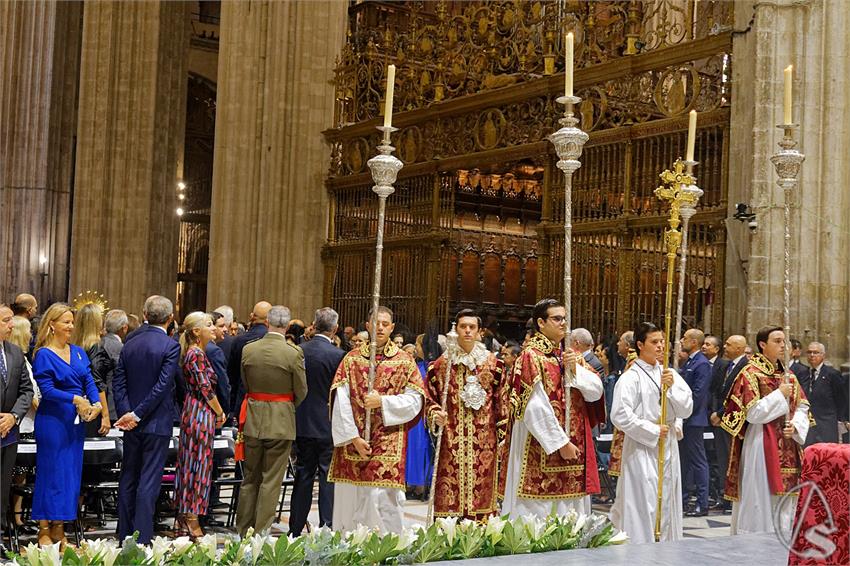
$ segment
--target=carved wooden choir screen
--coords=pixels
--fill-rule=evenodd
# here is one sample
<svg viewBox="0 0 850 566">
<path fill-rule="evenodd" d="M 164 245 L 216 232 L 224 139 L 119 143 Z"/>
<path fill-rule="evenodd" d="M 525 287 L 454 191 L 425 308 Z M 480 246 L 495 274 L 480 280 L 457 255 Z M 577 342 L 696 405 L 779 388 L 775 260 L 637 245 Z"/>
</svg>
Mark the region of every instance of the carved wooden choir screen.
<svg viewBox="0 0 850 566">
<path fill-rule="evenodd" d="M 325 248 L 325 301 L 339 308 L 344 324 L 358 324 L 368 316 L 378 204 L 365 163 L 375 152 L 383 70 L 389 61 L 398 64 L 394 144 L 405 165 L 388 201 L 382 296 L 406 326 L 421 332 L 436 317 L 445 331 L 449 315 L 466 305 L 484 309 L 518 331 L 538 298 L 562 293 L 563 237 L 563 177 L 546 136 L 556 127 L 561 109 L 554 101 L 563 85 L 558 69 L 561 31 L 577 31 L 576 93 L 585 100 L 578 109 L 582 128 L 591 134 L 573 183 L 573 326 L 585 326 L 598 335 L 614 335 L 642 319 L 661 321 L 665 273 L 659 244 L 668 213 L 653 193 L 662 172 L 684 153 L 687 111 L 700 111 L 697 144 L 697 179 L 705 194 L 691 223 L 692 231 L 684 311 L 686 323 L 719 330 L 722 326 L 723 278 L 729 109 L 729 69 L 731 62 L 731 8 L 727 3 L 656 0 L 645 2 L 507 2 L 357 3 L 350 9 L 352 30 L 337 70 L 338 127 L 324 132 L 332 150 L 328 186 L 333 201 L 328 242 Z"/>
</svg>

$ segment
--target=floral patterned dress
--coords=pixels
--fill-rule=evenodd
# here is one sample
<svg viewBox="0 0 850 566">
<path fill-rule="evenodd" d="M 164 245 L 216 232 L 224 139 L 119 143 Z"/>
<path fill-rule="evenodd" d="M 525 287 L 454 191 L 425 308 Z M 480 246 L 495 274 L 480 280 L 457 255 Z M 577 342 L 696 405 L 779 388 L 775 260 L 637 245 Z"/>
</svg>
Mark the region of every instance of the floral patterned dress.
<svg viewBox="0 0 850 566">
<path fill-rule="evenodd" d="M 200 515 L 206 514 L 211 481 L 213 458 L 213 441 L 215 433 L 215 413 L 207 401 L 215 398 L 216 375 L 204 352 L 194 347 L 187 351 L 182 368 L 187 390 L 182 409 L 175 484 L 175 499 L 178 512 Z"/>
</svg>

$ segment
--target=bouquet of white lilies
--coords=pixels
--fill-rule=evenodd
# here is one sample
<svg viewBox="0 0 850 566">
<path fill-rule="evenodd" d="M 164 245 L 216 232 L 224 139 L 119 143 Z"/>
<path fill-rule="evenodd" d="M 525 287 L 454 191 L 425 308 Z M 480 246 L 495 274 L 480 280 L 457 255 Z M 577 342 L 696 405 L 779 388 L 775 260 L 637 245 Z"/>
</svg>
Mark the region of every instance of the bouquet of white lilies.
<svg viewBox="0 0 850 566">
<path fill-rule="evenodd" d="M 115 566 L 136 565 L 147 566 L 170 565 L 196 566 L 207 565 L 262 566 L 310 565 L 315 566 L 362 566 L 378 564 L 407 564 L 596 547 L 625 543 L 629 539 L 624 533 L 616 531 L 608 519 L 600 515 L 582 515 L 571 513 L 564 516 L 551 515 L 545 518 L 527 515 L 514 520 L 494 516 L 483 522 L 440 517 L 428 528 L 409 528 L 400 533 L 381 534 L 364 526 L 345 534 L 323 528 L 299 537 L 278 537 L 250 532 L 244 538 L 229 536 L 221 546 L 215 534 L 209 534 L 193 543 L 186 537 L 171 539 L 156 537 L 149 546 L 137 545 L 135 537 L 129 537 L 120 544 L 111 540 L 87 540 L 78 548 L 69 547 L 60 553 L 59 544 L 43 547 L 33 544 L 26 546 L 19 555 L 11 555 L 13 563 L 22 566 Z"/>
</svg>

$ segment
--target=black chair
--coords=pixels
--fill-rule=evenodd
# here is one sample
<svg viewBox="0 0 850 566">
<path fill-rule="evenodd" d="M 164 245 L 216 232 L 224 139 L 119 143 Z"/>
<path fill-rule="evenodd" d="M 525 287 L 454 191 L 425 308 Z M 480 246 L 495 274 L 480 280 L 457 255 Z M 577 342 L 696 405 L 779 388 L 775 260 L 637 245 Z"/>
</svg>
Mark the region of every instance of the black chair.
<svg viewBox="0 0 850 566">
<path fill-rule="evenodd" d="M 36 453 L 36 444 L 34 440 L 21 439 L 18 443 L 18 448 L 15 465 L 21 467 L 31 469 L 35 469 Z M 28 473 L 27 480 L 24 484 L 12 484 L 10 489 L 11 495 L 16 495 L 22 497 L 22 510 L 19 518 L 23 521 L 28 516 L 31 511 L 31 504 L 34 486 L 30 481 L 30 477 Z M 9 547 L 16 550 L 20 545 L 19 534 L 15 514 L 11 509 L 11 504 L 8 516 L 8 522 L 9 526 L 7 531 Z"/>
<path fill-rule="evenodd" d="M 123 457 L 123 440 L 118 437 L 98 437 L 96 438 L 87 438 L 84 444 L 83 460 L 84 478 L 81 487 L 81 495 L 89 495 L 93 498 L 96 508 L 96 514 L 99 521 L 104 522 L 106 511 L 105 500 L 111 495 L 117 501 L 118 487 L 118 470 Z M 78 507 L 77 518 L 74 525 L 78 545 L 84 540 L 84 532 L 83 523 L 85 497 L 82 497 Z M 88 511 L 88 503 L 85 507 Z"/>
</svg>

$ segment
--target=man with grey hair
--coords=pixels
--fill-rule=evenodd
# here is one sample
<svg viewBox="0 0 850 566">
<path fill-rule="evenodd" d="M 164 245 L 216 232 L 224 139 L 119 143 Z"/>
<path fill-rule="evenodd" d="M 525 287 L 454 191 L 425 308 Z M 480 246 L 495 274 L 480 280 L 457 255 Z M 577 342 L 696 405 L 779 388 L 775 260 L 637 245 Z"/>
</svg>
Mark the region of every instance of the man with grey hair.
<svg viewBox="0 0 850 566">
<path fill-rule="evenodd" d="M 167 329 L 173 318 L 173 306 L 171 300 L 154 294 L 145 301 L 144 316 L 147 322 L 128 337 L 121 351 L 113 379 L 113 390 L 117 415 L 122 415 L 115 423 L 115 427 L 123 430 L 123 457 L 118 497 L 118 539 L 123 540 L 137 531 L 139 544 L 149 544 L 152 538 L 155 509 L 160 490 L 162 475 L 176 413 L 174 400 L 175 392 L 175 379 L 179 371 L 180 345 L 167 334 Z"/>
<path fill-rule="evenodd" d="M 570 344 L 575 352 L 581 354 L 586 361 L 600 377 L 604 377 L 604 369 L 602 364 L 593 352 L 594 341 L 590 332 L 584 328 L 576 328 L 570 334 Z"/>
<path fill-rule="evenodd" d="M 848 422 L 848 380 L 836 369 L 824 363 L 826 352 L 825 346 L 819 342 L 811 342 L 808 346 L 806 352 L 810 369 L 800 377 L 800 386 L 804 390 L 810 404 L 810 409 L 815 422 L 810 428 L 805 443 L 806 447 L 816 443 L 837 443 L 839 438 L 838 429 L 838 422 Z"/>
<path fill-rule="evenodd" d="M 222 350 L 225 360 L 225 367 L 229 366 L 229 361 L 235 338 L 230 332 L 230 328 L 234 320 L 234 312 L 231 306 L 223 305 L 216 308 L 214 312 L 221 314 L 224 321 L 224 327 L 227 329 L 221 341 L 217 342 L 217 346 Z M 230 404 L 230 398 L 226 401 Z"/>
<path fill-rule="evenodd" d="M 307 396 L 296 412 L 296 452 L 298 456 L 296 465 L 289 525 L 289 533 L 295 536 L 302 534 L 311 506 L 314 480 L 318 472 L 319 480 L 318 504 L 319 508 L 319 526 L 332 526 L 334 487 L 327 479 L 334 448 L 328 405 L 331 384 L 336 371 L 346 353 L 332 343 L 332 339 L 338 328 L 339 314 L 328 306 L 316 311 L 312 325 L 315 330 L 315 338 L 302 344 L 307 382 Z"/>
<path fill-rule="evenodd" d="M 261 338 L 246 345 L 241 353 L 241 377 L 245 387 L 245 396 L 240 408 L 238 443 L 244 452 L 244 475 L 239 495 L 236 523 L 237 532 L 243 537 L 251 527 L 259 533 L 269 529 L 274 519 L 282 481 L 288 463 L 291 446 L 296 436 L 296 407 L 306 398 L 307 390 L 302 349 L 288 343 L 284 334 L 292 316 L 285 306 L 271 306 L 262 314 L 268 325 L 268 330 Z"/>
<path fill-rule="evenodd" d="M 110 416 L 110 420 L 114 422 L 118 416 L 115 408 L 113 388 L 112 382 L 114 374 L 114 370 L 118 363 L 119 357 L 123 346 L 123 342 L 127 335 L 129 327 L 129 320 L 125 311 L 118 309 L 112 309 L 107 312 L 104 318 L 104 324 L 105 334 L 101 337 L 100 345 L 112 361 L 108 372 L 104 379 L 107 387 L 107 398 Z"/>
</svg>

